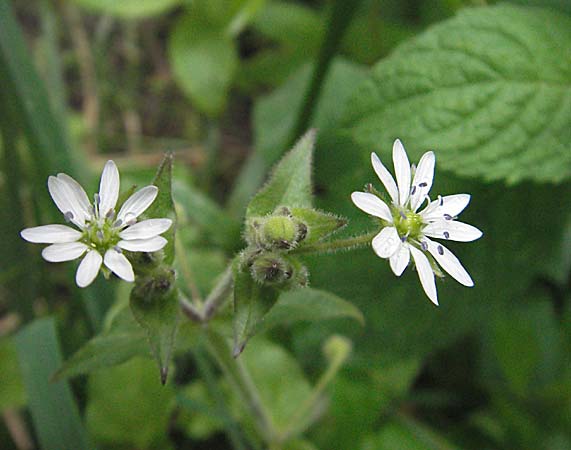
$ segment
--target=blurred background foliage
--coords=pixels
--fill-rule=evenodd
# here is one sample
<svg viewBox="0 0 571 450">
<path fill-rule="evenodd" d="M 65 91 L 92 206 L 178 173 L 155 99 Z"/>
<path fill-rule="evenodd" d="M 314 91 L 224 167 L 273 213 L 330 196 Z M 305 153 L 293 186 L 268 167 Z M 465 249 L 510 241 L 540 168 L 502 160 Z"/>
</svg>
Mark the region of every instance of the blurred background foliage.
<svg viewBox="0 0 571 450">
<path fill-rule="evenodd" d="M 69 172 L 93 193 L 100 168 L 110 157 L 119 164 L 125 186 L 149 184 L 164 151 L 175 153 L 174 193 L 179 216 L 178 275 L 204 298 L 231 257 L 241 248 L 241 223 L 245 206 L 284 151 L 311 125 L 319 130 L 314 171 L 318 207 L 350 218 L 347 235 L 370 228 L 370 221 L 351 204 L 348 195 L 370 181 L 377 183 L 368 161 L 371 150 L 389 162 L 391 140 L 400 136 L 414 161 L 429 148 L 438 154 L 434 193 L 470 192 L 473 202 L 461 218 L 485 231 L 480 242 L 459 246 L 457 253 L 477 284 L 470 290 L 447 280 L 439 288 L 441 306 L 436 310 L 426 299 L 411 268 L 398 280 L 370 249 L 307 259 L 313 288 L 326 289 L 360 308 L 366 325 L 344 319 L 278 326 L 253 340 L 242 356 L 276 425 L 284 427 L 332 362 L 321 347 L 334 332 L 352 339 L 352 356 L 323 392 L 315 418 L 286 445 L 287 450 L 408 449 L 571 449 L 571 229 L 566 205 L 571 197 L 571 5 L 567 0 L 515 0 L 499 5 L 487 0 L 11 0 L 0 0 L 0 149 L 2 157 L 0 239 L 0 448 L 5 449 L 200 449 L 259 448 L 240 401 L 199 345 L 196 329 L 183 332 L 170 382 L 162 388 L 138 327 L 124 313 L 130 286 L 99 280 L 83 291 L 72 285 L 73 265 L 44 264 L 37 249 L 18 238 L 21 228 L 60 220 L 44 184 L 49 174 Z M 58 383 L 47 382 L 69 356 L 101 331 L 99 345 L 110 350 L 105 369 Z M 125 322 L 132 331 L 122 336 L 113 326 Z"/>
</svg>

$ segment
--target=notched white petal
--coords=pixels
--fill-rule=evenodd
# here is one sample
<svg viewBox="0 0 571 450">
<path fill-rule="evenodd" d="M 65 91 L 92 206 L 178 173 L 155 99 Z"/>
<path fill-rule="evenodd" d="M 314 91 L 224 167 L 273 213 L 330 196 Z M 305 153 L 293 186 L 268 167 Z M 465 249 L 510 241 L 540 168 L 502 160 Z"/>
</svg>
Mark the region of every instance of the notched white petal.
<svg viewBox="0 0 571 450">
<path fill-rule="evenodd" d="M 378 217 L 392 223 L 393 221 L 391 213 L 389 208 L 383 201 L 373 194 L 362 192 L 353 192 L 351 195 L 351 199 L 356 206 L 368 214 Z"/>
<path fill-rule="evenodd" d="M 136 192 L 128 198 L 122 206 L 116 218 L 124 223 L 136 218 L 146 210 L 154 201 L 158 193 L 158 187 L 151 185 L 143 188 Z"/>
<path fill-rule="evenodd" d="M 457 281 L 461 284 L 468 287 L 472 287 L 474 283 L 470 276 L 458 259 L 451 251 L 442 245 L 433 241 L 426 239 L 428 246 L 428 250 L 442 268 Z"/>
<path fill-rule="evenodd" d="M 50 244 L 74 242 L 81 238 L 82 234 L 78 231 L 65 225 L 55 224 L 47 225 L 29 228 L 22 230 L 20 234 L 22 238 L 29 242 L 36 243 L 48 243 Z"/>
<path fill-rule="evenodd" d="M 100 204 L 99 207 L 100 215 L 105 216 L 109 210 L 114 209 L 116 205 L 120 188 L 120 179 L 117 167 L 113 161 L 109 160 L 105 165 L 101 177 L 99 191 Z"/>
<path fill-rule="evenodd" d="M 113 249 L 111 249 L 106 251 L 104 259 L 104 265 L 108 268 L 119 277 L 124 280 L 128 282 L 134 282 L 134 273 L 131 264 L 126 257 L 122 254 Z"/>
<path fill-rule="evenodd" d="M 412 184 L 411 191 L 411 210 L 416 211 L 425 199 L 432 186 L 434 176 L 435 156 L 433 152 L 429 151 L 424 154 L 419 162 Z"/>
<path fill-rule="evenodd" d="M 428 259 L 423 253 L 423 252 L 411 246 L 410 250 L 412 254 L 422 287 L 430 300 L 436 305 L 438 305 L 437 293 L 435 281 L 435 277 Z"/>
<path fill-rule="evenodd" d="M 43 249 L 42 253 L 42 257 L 49 262 L 61 262 L 73 260 L 79 258 L 89 248 L 84 244 L 80 242 L 72 242 L 70 243 L 61 243 L 53 244 Z"/>
<path fill-rule="evenodd" d="M 405 150 L 400 140 L 396 139 L 393 145 L 393 160 L 399 193 L 400 204 L 404 206 L 408 199 L 411 186 L 411 172 L 410 163 Z"/>
<path fill-rule="evenodd" d="M 398 251 L 390 257 L 390 266 L 393 271 L 395 275 L 400 277 L 408 265 L 410 261 L 410 251 L 407 244 L 402 244 Z"/>
<path fill-rule="evenodd" d="M 395 181 L 393 177 L 390 173 L 382 163 L 377 155 L 373 152 L 371 155 L 371 161 L 375 172 L 383 184 L 385 188 L 389 194 L 394 204 L 399 204 L 398 189 Z"/>
<path fill-rule="evenodd" d="M 76 275 L 76 283 L 79 287 L 84 288 L 91 284 L 96 277 L 98 273 L 102 263 L 102 256 L 98 252 L 94 250 L 90 250 L 83 259 L 80 264 L 77 270 Z"/>
<path fill-rule="evenodd" d="M 122 239 L 130 240 L 133 239 L 147 239 L 162 234 L 170 228 L 173 220 L 165 218 L 161 218 L 159 219 L 148 219 L 131 226 L 122 231 L 119 235 Z"/>
<path fill-rule="evenodd" d="M 378 256 L 382 258 L 388 258 L 397 252 L 402 244 L 397 231 L 395 227 L 386 227 L 381 230 L 381 232 L 374 237 L 372 241 L 372 245 L 373 249 Z"/>
<path fill-rule="evenodd" d="M 86 218 L 90 218 L 90 203 L 87 195 L 85 191 L 81 185 L 73 178 L 64 173 L 59 173 L 57 176 L 58 180 L 62 181 L 68 189 L 71 195 L 73 195 L 75 204 L 82 212 Z"/>
<path fill-rule="evenodd" d="M 63 181 L 54 176 L 50 176 L 48 179 L 48 189 L 54 202 L 60 211 L 73 223 L 80 228 L 83 228 L 85 222 L 85 218 L 82 209 L 77 206 L 76 202 L 73 202 L 72 197 L 69 192 L 69 189 Z"/>
<path fill-rule="evenodd" d="M 122 240 L 117 244 L 120 248 L 128 251 L 137 252 L 153 252 L 161 250 L 166 245 L 168 241 L 161 236 L 155 236 L 155 237 L 147 239 Z"/>
<path fill-rule="evenodd" d="M 461 242 L 470 242 L 478 239 L 484 234 L 478 229 L 471 225 L 453 220 L 442 219 L 429 223 L 423 230 L 424 234 L 430 237 Z"/>
</svg>

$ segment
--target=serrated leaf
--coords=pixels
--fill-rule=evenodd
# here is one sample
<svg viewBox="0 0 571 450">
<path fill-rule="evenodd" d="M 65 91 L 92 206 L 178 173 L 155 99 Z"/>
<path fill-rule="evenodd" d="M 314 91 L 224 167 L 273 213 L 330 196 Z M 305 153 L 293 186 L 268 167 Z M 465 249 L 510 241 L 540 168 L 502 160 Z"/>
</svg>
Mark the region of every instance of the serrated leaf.
<svg viewBox="0 0 571 450">
<path fill-rule="evenodd" d="M 372 149 L 389 147 L 396 136 L 405 142 L 411 159 L 418 159 L 426 149 L 437 149 L 439 167 L 463 176 L 481 177 L 488 180 L 557 182 L 571 177 L 571 69 L 568 63 L 571 52 L 571 18 L 543 9 L 501 5 L 488 8 L 465 9 L 456 17 L 431 28 L 417 38 L 407 42 L 375 67 L 371 76 L 358 90 L 345 115 L 344 130 L 361 146 Z"/>
<path fill-rule="evenodd" d="M 73 0 L 79 5 L 91 10 L 101 13 L 124 18 L 140 18 L 154 16 L 162 13 L 180 3 L 180 0 L 123 0 L 119 1 L 113 0 Z"/>
<path fill-rule="evenodd" d="M 161 381 L 165 385 L 168 373 L 168 368 L 175 344 L 175 340 L 180 320 L 180 311 L 178 299 L 178 291 L 174 284 L 174 271 L 168 267 L 160 266 L 149 275 L 136 278 L 136 284 L 131 293 L 130 300 L 131 311 L 139 324 L 145 329 L 152 352 L 159 366 Z"/>
<path fill-rule="evenodd" d="M 227 95 L 238 64 L 238 57 L 233 40 L 226 34 L 224 29 L 209 22 L 199 14 L 195 14 L 194 10 L 179 19 L 171 33 L 169 40 L 169 56 L 173 70 L 174 78 L 181 88 L 190 98 L 198 109 L 210 116 L 218 116 L 225 108 L 227 100 Z"/>
<path fill-rule="evenodd" d="M 268 182 L 254 197 L 248 206 L 246 213 L 247 218 L 266 215 L 271 213 L 279 206 L 296 207 L 311 207 L 312 201 L 312 189 L 311 176 L 313 149 L 315 141 L 315 130 L 310 130 L 299 140 L 290 152 L 285 155 L 275 168 Z"/>
<path fill-rule="evenodd" d="M 54 376 L 54 380 L 58 380 L 79 375 L 114 366 L 129 360 L 135 356 L 143 356 L 148 355 L 148 345 L 144 330 L 135 321 L 131 312 L 128 308 L 124 308 L 114 319 L 109 329 L 91 339 L 67 360 Z"/>
<path fill-rule="evenodd" d="M 253 280 L 249 272 L 241 269 L 237 259 L 233 265 L 234 282 L 233 301 L 234 312 L 233 317 L 234 346 L 233 351 L 234 358 L 241 354 L 250 338 L 256 333 L 260 323 L 268 312 L 273 307 L 280 293 L 274 289 L 260 285 Z"/>
<path fill-rule="evenodd" d="M 365 321 L 364 317 L 360 310 L 353 304 L 333 294 L 326 291 L 310 288 L 302 288 L 282 293 L 274 307 L 269 312 L 258 326 L 256 332 L 262 332 L 279 325 L 290 325 L 296 322 L 307 321 L 315 322 L 340 318 L 347 318 L 355 320 L 364 325 Z"/>
<path fill-rule="evenodd" d="M 347 223 L 347 219 L 328 213 L 313 209 L 305 208 L 292 208 L 291 212 L 294 217 L 304 223 L 308 227 L 307 235 L 300 245 L 300 247 L 306 244 L 314 243 L 327 237 L 344 227 Z"/>
</svg>

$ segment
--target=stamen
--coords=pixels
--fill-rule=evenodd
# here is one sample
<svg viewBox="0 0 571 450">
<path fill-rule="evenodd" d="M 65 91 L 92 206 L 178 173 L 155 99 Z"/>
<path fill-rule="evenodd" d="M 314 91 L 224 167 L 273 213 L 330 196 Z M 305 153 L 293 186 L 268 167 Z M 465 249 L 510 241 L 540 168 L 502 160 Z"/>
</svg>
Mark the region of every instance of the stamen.
<svg viewBox="0 0 571 450">
<path fill-rule="evenodd" d="M 442 196 L 440 195 L 438 195 L 438 198 L 439 206 L 443 206 L 444 201 Z"/>
<path fill-rule="evenodd" d="M 94 201 L 95 205 L 99 205 L 100 203 L 100 197 L 99 193 L 95 193 L 94 196 Z"/>
<path fill-rule="evenodd" d="M 129 226 L 130 226 L 134 225 L 137 221 L 137 219 L 135 218 L 133 218 L 129 220 L 125 223 Z"/>
<path fill-rule="evenodd" d="M 100 230 L 99 229 L 96 233 L 97 238 L 102 241 L 104 239 L 104 235 L 102 231 Z"/>
<path fill-rule="evenodd" d="M 444 250 L 442 246 L 440 245 L 438 245 L 437 248 L 438 253 L 441 255 L 443 255 L 444 254 Z"/>
<path fill-rule="evenodd" d="M 452 220 L 453 218 L 452 216 L 448 214 L 444 214 L 444 218 L 447 220 Z"/>
<path fill-rule="evenodd" d="M 416 191 L 416 186 L 413 185 L 411 191 L 410 195 L 414 195 Z"/>
<path fill-rule="evenodd" d="M 429 185 L 425 182 L 422 182 L 418 185 L 421 187 L 426 187 Z"/>
<path fill-rule="evenodd" d="M 123 222 L 122 221 L 121 219 L 118 219 L 113 225 L 114 228 L 117 228 L 121 226 Z"/>
<path fill-rule="evenodd" d="M 69 223 L 70 222 L 73 220 L 74 216 L 74 215 L 71 211 L 67 211 L 64 215 L 64 217 L 65 221 Z"/>
<path fill-rule="evenodd" d="M 421 241 L 420 243 L 422 248 L 424 251 L 428 251 L 428 245 L 425 241 Z"/>
<path fill-rule="evenodd" d="M 93 205 L 90 205 L 89 208 L 90 215 L 93 217 L 94 215 L 95 217 L 95 210 Z"/>
<path fill-rule="evenodd" d="M 116 245 L 115 247 L 114 245 L 114 250 L 119 253 L 122 253 L 123 251 L 120 247 Z"/>
<path fill-rule="evenodd" d="M 115 210 L 112 208 L 108 210 L 105 216 L 107 220 L 108 219 L 113 220 L 115 216 Z"/>
<path fill-rule="evenodd" d="M 446 239 L 449 239 L 450 235 L 451 234 L 447 231 L 443 231 L 445 232 L 443 234 Z"/>
<path fill-rule="evenodd" d="M 400 215 L 402 219 L 406 220 L 407 218 L 406 214 L 402 211 L 399 211 Z"/>
</svg>

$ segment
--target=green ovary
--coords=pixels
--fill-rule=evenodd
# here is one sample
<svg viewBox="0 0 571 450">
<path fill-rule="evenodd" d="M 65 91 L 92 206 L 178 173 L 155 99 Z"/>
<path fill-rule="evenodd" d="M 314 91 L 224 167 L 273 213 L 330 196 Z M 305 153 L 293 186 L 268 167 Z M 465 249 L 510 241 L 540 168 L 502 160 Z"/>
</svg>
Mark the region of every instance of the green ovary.
<svg viewBox="0 0 571 450">
<path fill-rule="evenodd" d="M 120 240 L 118 229 L 113 227 L 111 223 L 107 219 L 102 223 L 92 222 L 84 229 L 83 233 L 82 242 L 83 242 L 103 254 L 107 250 L 114 247 Z"/>
<path fill-rule="evenodd" d="M 397 211 L 394 214 L 394 224 L 400 237 L 406 237 L 414 239 L 419 239 L 421 235 L 421 231 L 423 224 L 422 217 L 418 214 L 411 211 Z"/>
</svg>

